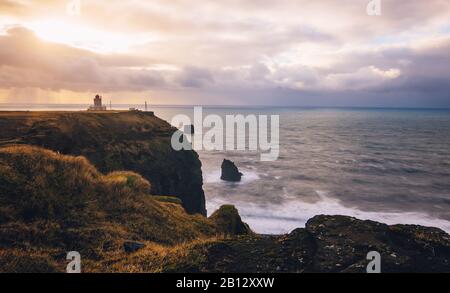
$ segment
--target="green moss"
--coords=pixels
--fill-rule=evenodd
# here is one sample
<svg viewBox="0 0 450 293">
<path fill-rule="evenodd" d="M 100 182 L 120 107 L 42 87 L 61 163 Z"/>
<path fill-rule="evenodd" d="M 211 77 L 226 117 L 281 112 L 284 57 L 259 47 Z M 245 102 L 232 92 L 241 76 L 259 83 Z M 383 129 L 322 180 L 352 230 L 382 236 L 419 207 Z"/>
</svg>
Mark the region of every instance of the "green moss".
<svg viewBox="0 0 450 293">
<path fill-rule="evenodd" d="M 232 205 L 223 205 L 220 209 L 213 213 L 210 219 L 222 233 L 233 235 L 244 235 L 253 233 L 247 224 L 243 222 L 236 207 Z"/>
<path fill-rule="evenodd" d="M 179 198 L 171 196 L 153 196 L 153 200 L 154 199 L 160 202 L 174 203 L 177 204 L 182 205 L 182 201 Z"/>
</svg>

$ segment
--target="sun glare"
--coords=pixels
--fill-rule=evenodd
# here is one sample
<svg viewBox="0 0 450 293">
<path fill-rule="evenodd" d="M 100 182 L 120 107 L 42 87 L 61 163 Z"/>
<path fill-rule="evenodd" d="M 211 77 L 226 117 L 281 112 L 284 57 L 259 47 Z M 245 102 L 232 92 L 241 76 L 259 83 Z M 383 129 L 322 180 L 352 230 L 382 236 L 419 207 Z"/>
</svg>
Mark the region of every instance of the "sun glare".
<svg viewBox="0 0 450 293">
<path fill-rule="evenodd" d="M 94 29 L 87 26 L 76 23 L 58 19 L 53 19 L 51 20 L 39 21 L 26 24 L 37 34 L 35 35 L 44 40 L 68 45 L 101 53 L 122 53 L 130 51 L 133 46 L 144 44 L 155 40 L 155 36 L 150 34 L 129 35 L 121 34 L 116 32 L 112 33 Z"/>
</svg>

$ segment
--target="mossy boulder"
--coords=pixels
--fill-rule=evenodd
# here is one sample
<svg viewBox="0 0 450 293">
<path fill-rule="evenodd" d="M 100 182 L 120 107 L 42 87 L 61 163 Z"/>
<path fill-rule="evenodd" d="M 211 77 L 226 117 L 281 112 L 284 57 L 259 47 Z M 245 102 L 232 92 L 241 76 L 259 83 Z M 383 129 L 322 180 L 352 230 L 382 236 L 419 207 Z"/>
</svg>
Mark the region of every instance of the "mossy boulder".
<svg viewBox="0 0 450 293">
<path fill-rule="evenodd" d="M 236 207 L 232 205 L 223 205 L 220 209 L 213 213 L 209 219 L 214 223 L 219 231 L 225 234 L 230 235 L 244 235 L 253 234 L 250 228 L 247 224 L 243 222 Z"/>
</svg>

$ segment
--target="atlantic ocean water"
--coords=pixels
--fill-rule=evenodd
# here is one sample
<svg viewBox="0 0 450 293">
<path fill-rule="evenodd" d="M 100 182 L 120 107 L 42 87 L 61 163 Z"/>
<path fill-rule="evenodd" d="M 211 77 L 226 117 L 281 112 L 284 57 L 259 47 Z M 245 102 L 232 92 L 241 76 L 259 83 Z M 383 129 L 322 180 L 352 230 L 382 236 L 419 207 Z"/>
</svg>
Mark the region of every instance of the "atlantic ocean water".
<svg viewBox="0 0 450 293">
<path fill-rule="evenodd" d="M 303 227 L 308 219 L 318 214 L 345 215 L 392 224 L 414 224 L 438 227 L 450 233 L 450 110 L 402 109 L 322 108 L 218 107 L 205 107 L 203 115 L 216 114 L 221 116 L 243 114 L 280 115 L 280 155 L 278 160 L 271 162 L 261 162 L 259 153 L 248 151 L 199 151 L 204 179 L 207 208 L 210 214 L 224 204 L 235 204 L 243 218 L 257 233 L 276 234 L 288 232 L 299 227 Z M 231 183 L 220 180 L 220 167 L 224 158 L 233 160 L 244 175 L 241 183 Z M 193 115 L 193 107 L 166 107 L 158 106 L 151 109 L 159 117 L 169 121 L 177 114 Z M 56 109 L 47 106 L 35 107 L 29 110 L 66 110 L 85 109 L 84 105 L 69 105 Z M 1 110 L 16 110 L 19 106 L 2 106 Z M 138 106 L 122 105 L 125 109 Z"/>
</svg>

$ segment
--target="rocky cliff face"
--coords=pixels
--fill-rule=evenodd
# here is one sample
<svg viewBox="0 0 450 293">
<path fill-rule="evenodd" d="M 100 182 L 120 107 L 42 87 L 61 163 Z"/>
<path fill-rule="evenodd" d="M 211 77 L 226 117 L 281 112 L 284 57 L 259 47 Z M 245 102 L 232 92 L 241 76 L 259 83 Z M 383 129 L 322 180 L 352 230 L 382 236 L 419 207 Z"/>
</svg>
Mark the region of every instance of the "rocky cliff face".
<svg viewBox="0 0 450 293">
<path fill-rule="evenodd" d="M 409 225 L 397 225 L 391 226 L 371 221 L 364 221 L 349 217 L 341 216 L 318 216 L 309 220 L 305 229 L 297 229 L 288 235 L 274 236 L 248 235 L 235 239 L 219 241 L 206 244 L 201 247 L 195 247 L 192 252 L 187 254 L 188 259 L 194 258 L 188 255 L 194 255 L 198 260 L 198 251 L 204 251 L 203 262 L 189 266 L 193 261 L 185 261 L 182 265 L 183 270 L 188 269 L 193 272 L 283 272 L 300 273 L 304 272 L 337 273 L 365 273 L 369 262 L 367 256 L 369 252 L 375 251 L 381 254 L 381 272 L 385 273 L 414 272 L 450 272 L 450 236 L 440 229 Z M 172 272 L 178 270 L 171 267 Z"/>
<path fill-rule="evenodd" d="M 11 113 L 0 113 L 0 146 L 15 144 L 26 144 L 39 146 L 65 154 L 86 156 L 100 171 L 106 173 L 119 170 L 127 170 L 137 172 L 152 183 L 152 194 L 172 195 L 181 199 L 184 207 L 189 213 L 198 213 L 206 215 L 201 166 L 198 156 L 194 151 L 175 151 L 171 148 L 170 141 L 172 135 L 175 130 L 166 122 L 154 116 L 150 113 L 140 112 L 115 112 L 97 113 L 75 112 L 15 112 Z"/>
</svg>

